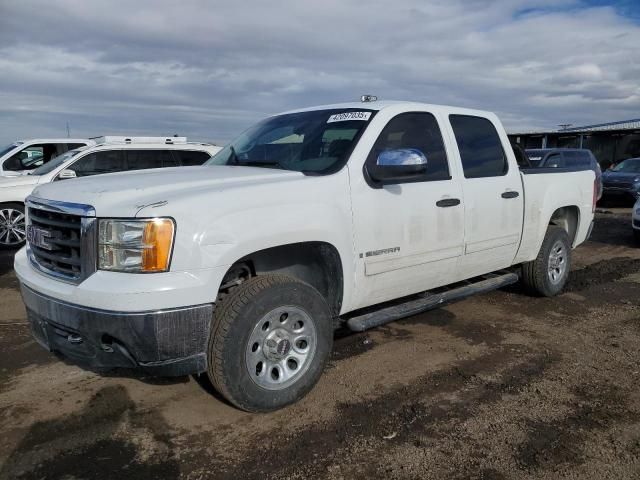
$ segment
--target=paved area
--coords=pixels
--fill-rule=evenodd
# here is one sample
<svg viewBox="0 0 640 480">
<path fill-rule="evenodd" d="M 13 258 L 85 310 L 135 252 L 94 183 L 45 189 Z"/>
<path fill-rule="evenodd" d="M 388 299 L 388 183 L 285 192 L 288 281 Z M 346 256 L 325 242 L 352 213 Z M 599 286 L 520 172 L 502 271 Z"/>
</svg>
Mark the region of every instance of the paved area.
<svg viewBox="0 0 640 480">
<path fill-rule="evenodd" d="M 252 479 L 355 478 L 486 479 L 632 479 L 640 477 L 640 249 L 634 243 L 629 224 L 629 209 L 614 209 L 598 215 L 593 239 L 575 251 L 572 278 L 564 294 L 553 299 L 529 298 L 515 288 L 494 292 L 361 334 L 339 334 L 331 362 L 318 386 L 301 403 L 269 415 L 252 415 L 233 409 L 189 377 L 170 379 L 141 377 L 125 372 L 103 376 L 69 365 L 44 351 L 31 340 L 8 253 L 0 258 L 0 479 L 119 478 Z"/>
</svg>

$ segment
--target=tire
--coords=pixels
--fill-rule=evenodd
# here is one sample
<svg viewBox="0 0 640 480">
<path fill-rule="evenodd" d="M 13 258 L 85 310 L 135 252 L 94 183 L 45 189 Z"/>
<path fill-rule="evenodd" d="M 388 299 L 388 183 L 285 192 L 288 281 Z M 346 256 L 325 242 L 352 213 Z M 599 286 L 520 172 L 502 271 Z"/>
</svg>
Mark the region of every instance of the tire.
<svg viewBox="0 0 640 480">
<path fill-rule="evenodd" d="M 313 287 L 296 279 L 282 275 L 265 275 L 251 278 L 237 287 L 216 306 L 208 346 L 208 375 L 215 389 L 234 406 L 249 412 L 267 412 L 282 408 L 303 398 L 314 387 L 321 375 L 333 345 L 333 326 L 331 313 L 325 299 Z"/>
<path fill-rule="evenodd" d="M 634 239 L 636 243 L 636 244 L 640 244 L 640 230 L 638 230 L 634 229 L 633 231 Z"/>
<path fill-rule="evenodd" d="M 549 226 L 536 260 L 522 264 L 522 282 L 527 292 L 532 295 L 550 297 L 560 293 L 567 281 L 571 265 L 571 247 L 567 233 L 562 227 L 554 226 Z"/>
<path fill-rule="evenodd" d="M 26 238 L 25 211 L 24 204 L 12 202 L 0 204 L 0 250 L 16 249 L 21 247 L 25 244 Z"/>
</svg>

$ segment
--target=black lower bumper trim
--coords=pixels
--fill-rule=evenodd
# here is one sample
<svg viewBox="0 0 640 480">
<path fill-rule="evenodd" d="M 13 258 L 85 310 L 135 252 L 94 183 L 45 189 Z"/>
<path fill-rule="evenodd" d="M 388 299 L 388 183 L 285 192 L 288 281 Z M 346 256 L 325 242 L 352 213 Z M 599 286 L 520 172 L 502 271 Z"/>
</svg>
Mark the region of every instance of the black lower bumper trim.
<svg viewBox="0 0 640 480">
<path fill-rule="evenodd" d="M 142 369 L 151 375 L 183 375 L 203 372 L 207 369 L 206 352 L 210 323 L 213 311 L 213 303 L 174 309 L 138 312 L 119 312 L 88 308 L 63 302 L 36 292 L 25 285 L 20 286 L 34 337 L 44 347 L 81 366 L 94 369 L 122 367 Z"/>
</svg>

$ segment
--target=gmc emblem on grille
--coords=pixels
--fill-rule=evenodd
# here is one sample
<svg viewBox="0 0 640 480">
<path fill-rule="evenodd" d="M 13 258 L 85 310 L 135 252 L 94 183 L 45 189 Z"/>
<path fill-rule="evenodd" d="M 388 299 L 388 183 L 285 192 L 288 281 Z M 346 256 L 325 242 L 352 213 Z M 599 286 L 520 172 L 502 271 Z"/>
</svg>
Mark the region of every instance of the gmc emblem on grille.
<svg viewBox="0 0 640 480">
<path fill-rule="evenodd" d="M 27 239 L 29 243 L 37 247 L 48 250 L 54 250 L 55 247 L 51 244 L 48 240 L 53 237 L 52 232 L 42 228 L 28 224 L 27 229 Z"/>
</svg>

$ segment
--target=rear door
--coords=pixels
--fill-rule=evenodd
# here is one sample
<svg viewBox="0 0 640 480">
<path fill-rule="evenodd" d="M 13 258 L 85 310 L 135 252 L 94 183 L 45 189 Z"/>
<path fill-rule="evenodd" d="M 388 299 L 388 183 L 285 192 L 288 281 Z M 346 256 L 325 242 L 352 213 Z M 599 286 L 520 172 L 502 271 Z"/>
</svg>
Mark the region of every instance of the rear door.
<svg viewBox="0 0 640 480">
<path fill-rule="evenodd" d="M 468 278 L 510 266 L 516 254 L 521 236 L 523 216 L 523 190 L 519 171 L 514 160 L 508 161 L 507 155 L 512 155 L 506 135 L 501 139 L 495 124 L 489 119 L 484 117 L 467 115 L 450 115 L 449 118 L 463 171 L 463 175 L 461 179 L 464 202 L 465 231 L 464 238 L 464 253 L 460 261 L 459 279 Z"/>
</svg>

